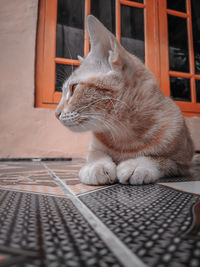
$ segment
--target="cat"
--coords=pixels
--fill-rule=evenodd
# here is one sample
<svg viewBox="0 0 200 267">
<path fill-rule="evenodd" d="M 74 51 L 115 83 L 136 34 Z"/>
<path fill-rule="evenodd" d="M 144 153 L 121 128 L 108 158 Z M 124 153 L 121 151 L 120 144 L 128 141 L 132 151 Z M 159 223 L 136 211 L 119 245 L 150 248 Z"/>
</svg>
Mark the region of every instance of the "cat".
<svg viewBox="0 0 200 267">
<path fill-rule="evenodd" d="M 64 83 L 62 97 L 55 114 L 62 124 L 74 132 L 92 131 L 92 138 L 86 164 L 80 169 L 79 176 L 82 183 L 93 185 L 100 185 L 118 183 L 136 185 L 153 183 L 159 178 L 165 176 L 188 175 L 194 151 L 193 144 L 180 109 L 169 97 L 164 96 L 159 87 L 157 80 L 149 69 L 135 56 L 131 54 L 122 47 L 113 34 L 106 29 L 103 24 L 90 14 L 87 18 L 87 29 L 89 34 L 91 49 L 86 58 L 79 57 L 81 64 Z"/>
</svg>

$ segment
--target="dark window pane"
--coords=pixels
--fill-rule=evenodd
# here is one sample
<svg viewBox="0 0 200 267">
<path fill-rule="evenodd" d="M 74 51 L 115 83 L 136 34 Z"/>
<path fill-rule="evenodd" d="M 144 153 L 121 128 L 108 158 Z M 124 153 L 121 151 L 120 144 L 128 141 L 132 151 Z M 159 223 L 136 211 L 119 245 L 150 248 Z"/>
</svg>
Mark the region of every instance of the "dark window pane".
<svg viewBox="0 0 200 267">
<path fill-rule="evenodd" d="M 84 0 L 58 0 L 57 22 L 56 41 L 56 57 L 73 59 L 77 59 L 77 54 L 83 56 L 84 52 Z"/>
<path fill-rule="evenodd" d="M 196 80 L 196 102 L 200 103 L 200 80 Z"/>
<path fill-rule="evenodd" d="M 185 18 L 180 18 L 175 16 L 169 15 L 168 16 L 168 26 L 169 46 L 169 54 L 170 70 L 172 70 L 184 72 L 189 72 L 189 66 L 188 47 L 188 42 L 187 27 L 187 23 Z"/>
<path fill-rule="evenodd" d="M 101 21 L 109 30 L 115 34 L 115 0 L 92 0 L 91 3 L 91 13 Z"/>
<path fill-rule="evenodd" d="M 186 12 L 186 0 L 167 0 L 167 8 L 170 9 L 183 12 Z"/>
<path fill-rule="evenodd" d="M 190 83 L 190 79 L 183 78 L 177 77 L 170 77 L 170 85 L 171 97 L 176 100 L 179 101 L 191 101 Z"/>
<path fill-rule="evenodd" d="M 63 84 L 66 80 L 77 67 L 77 66 L 68 65 L 62 64 L 56 64 L 56 68 L 55 85 L 55 90 L 59 92 L 63 91 L 62 90 L 62 88 Z"/>
<path fill-rule="evenodd" d="M 121 8 L 121 43 L 124 47 L 126 49 L 131 53 L 135 55 L 141 59 L 144 63 L 145 52 L 144 43 L 144 13 L 143 8 L 138 8 L 127 6 L 122 5 Z"/>
<path fill-rule="evenodd" d="M 195 70 L 197 74 L 200 74 L 200 1 L 198 0 L 193 0 L 191 1 L 192 9 L 192 19 L 193 37 L 194 45 L 195 63 Z"/>
</svg>

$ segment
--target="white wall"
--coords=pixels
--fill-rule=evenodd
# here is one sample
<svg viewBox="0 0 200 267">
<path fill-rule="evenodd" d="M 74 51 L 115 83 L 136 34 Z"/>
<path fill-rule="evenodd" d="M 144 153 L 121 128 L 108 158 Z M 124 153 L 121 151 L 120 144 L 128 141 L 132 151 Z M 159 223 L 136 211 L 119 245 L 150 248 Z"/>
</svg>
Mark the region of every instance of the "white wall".
<svg viewBox="0 0 200 267">
<path fill-rule="evenodd" d="M 83 134 L 75 134 L 70 132 L 60 124 L 54 116 L 54 110 L 43 109 L 39 108 L 34 108 L 34 94 L 35 90 L 34 85 L 35 43 L 36 36 L 37 10 L 38 4 L 36 0 L 0 0 L 0 158 L 11 157 L 69 157 L 67 156 L 77 157 L 84 156 L 87 149 L 89 138 L 89 133 Z"/>
</svg>

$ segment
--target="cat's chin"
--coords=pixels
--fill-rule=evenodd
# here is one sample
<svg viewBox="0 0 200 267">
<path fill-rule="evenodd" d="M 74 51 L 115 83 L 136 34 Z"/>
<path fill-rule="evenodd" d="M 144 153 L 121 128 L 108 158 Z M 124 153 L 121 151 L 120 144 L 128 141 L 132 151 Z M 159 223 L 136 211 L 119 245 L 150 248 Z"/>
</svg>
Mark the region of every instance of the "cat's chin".
<svg viewBox="0 0 200 267">
<path fill-rule="evenodd" d="M 89 131 L 91 130 L 84 127 L 81 125 L 74 125 L 72 126 L 66 126 L 70 131 L 75 132 L 84 132 Z"/>
<path fill-rule="evenodd" d="M 83 132 L 88 131 L 84 129 L 79 126 L 69 126 L 71 127 L 67 126 L 68 129 L 73 132 Z"/>
<path fill-rule="evenodd" d="M 97 131 L 101 129 L 102 129 L 101 125 L 96 124 L 94 121 L 85 120 L 78 123 L 79 122 L 68 122 L 60 120 L 60 121 L 62 124 L 64 126 L 70 130 L 70 131 L 75 132 L 82 132 L 93 131 Z"/>
</svg>

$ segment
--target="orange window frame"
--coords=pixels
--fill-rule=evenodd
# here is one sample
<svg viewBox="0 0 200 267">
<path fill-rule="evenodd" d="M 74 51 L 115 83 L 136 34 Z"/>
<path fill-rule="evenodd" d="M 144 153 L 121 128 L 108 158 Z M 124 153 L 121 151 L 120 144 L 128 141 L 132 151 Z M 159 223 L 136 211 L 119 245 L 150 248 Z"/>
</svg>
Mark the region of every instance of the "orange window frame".
<svg viewBox="0 0 200 267">
<path fill-rule="evenodd" d="M 37 47 L 36 51 L 37 55 L 36 64 L 36 91 L 35 106 L 38 107 L 54 108 L 58 104 L 61 97 L 61 93 L 55 91 L 55 65 L 56 63 L 79 66 L 80 62 L 76 60 L 61 58 L 56 58 L 56 34 L 57 12 L 57 0 L 40 0 L 39 9 L 38 29 L 37 40 Z M 116 8 L 115 12 L 116 16 L 116 37 L 120 42 L 121 34 L 121 14 L 120 9 L 121 5 L 125 5 L 144 9 L 144 19 L 145 51 L 145 64 L 158 76 L 158 62 L 155 62 L 160 59 L 155 55 L 159 45 L 155 34 L 156 28 L 155 10 L 152 9 L 152 5 L 157 8 L 156 0 L 148 0 L 145 4 L 124 0 L 116 0 L 115 6 Z M 89 37 L 86 28 L 86 17 L 90 14 L 91 4 L 91 0 L 85 0 L 85 11 L 84 18 L 85 16 L 84 37 L 84 57 L 89 53 Z"/>
<path fill-rule="evenodd" d="M 170 96 L 170 76 L 173 77 L 190 78 L 191 98 L 191 102 L 175 101 L 177 105 L 181 108 L 182 111 L 185 116 L 200 116 L 200 103 L 196 103 L 196 90 L 195 79 L 200 80 L 200 75 L 195 74 L 194 50 L 193 43 L 192 17 L 191 8 L 191 0 L 186 0 L 186 13 L 167 9 L 167 1 L 166 0 L 162 1 L 159 1 L 159 15 L 161 19 L 160 22 L 160 54 L 162 55 L 160 58 L 160 65 L 161 69 L 160 78 L 160 83 L 162 90 L 165 94 L 165 95 Z M 189 62 L 189 73 L 180 72 L 174 71 L 169 71 L 169 61 L 168 38 L 168 31 L 167 14 L 187 19 L 188 42 Z"/>
<path fill-rule="evenodd" d="M 121 5 L 125 5 L 144 9 L 144 28 L 145 50 L 145 63 L 152 71 L 156 76 L 161 86 L 162 91 L 167 95 L 170 96 L 170 91 L 169 76 L 174 76 L 191 78 L 192 103 L 175 101 L 180 107 L 186 116 L 200 115 L 200 103 L 196 103 L 195 79 L 200 79 L 200 75 L 195 75 L 194 71 L 194 56 L 192 35 L 191 14 L 190 0 L 187 0 L 187 14 L 183 14 L 187 17 L 189 44 L 190 74 L 169 71 L 168 38 L 167 16 L 170 12 L 176 15 L 183 15 L 181 12 L 167 10 L 166 4 L 166 0 L 144 0 L 144 4 L 126 0 L 115 0 L 116 33 L 116 37 L 120 42 L 121 36 Z M 56 63 L 78 66 L 80 64 L 79 60 L 60 58 L 56 58 L 56 35 L 57 13 L 57 0 L 40 0 L 39 7 L 39 12 L 36 57 L 36 90 L 35 107 L 51 108 L 55 108 L 61 97 L 61 92 L 55 92 L 55 69 Z M 84 57 L 89 53 L 89 37 L 86 28 L 86 17 L 90 14 L 91 6 L 91 0 L 85 0 L 85 9 L 84 18 L 85 22 L 84 27 Z"/>
</svg>

